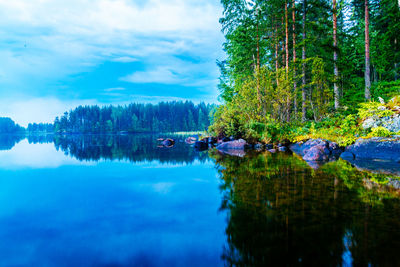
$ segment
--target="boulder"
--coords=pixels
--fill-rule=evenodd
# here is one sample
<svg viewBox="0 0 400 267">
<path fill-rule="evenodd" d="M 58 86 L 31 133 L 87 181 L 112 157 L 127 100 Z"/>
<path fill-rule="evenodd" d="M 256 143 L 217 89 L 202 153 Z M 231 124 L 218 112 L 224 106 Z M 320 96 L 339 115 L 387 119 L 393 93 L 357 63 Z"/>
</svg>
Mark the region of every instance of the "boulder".
<svg viewBox="0 0 400 267">
<path fill-rule="evenodd" d="M 322 139 L 310 139 L 302 144 L 298 143 L 290 145 L 290 148 L 293 152 L 303 157 L 304 160 L 309 161 L 323 161 L 334 160 L 338 158 L 343 151 L 338 144 Z"/>
<path fill-rule="evenodd" d="M 368 118 L 362 123 L 362 127 L 363 129 L 367 129 L 374 128 L 378 126 L 378 122 L 375 118 L 371 117 L 369 118 Z"/>
<path fill-rule="evenodd" d="M 176 142 L 172 139 L 168 138 L 164 140 L 163 140 L 161 144 L 166 147 L 172 147 L 175 143 Z"/>
<path fill-rule="evenodd" d="M 352 153 L 357 160 L 363 159 L 364 160 L 385 160 L 399 162 L 400 160 L 400 136 L 396 136 L 391 138 L 377 137 L 366 139 L 359 138 L 356 143 L 346 148 L 346 152 Z"/>
<path fill-rule="evenodd" d="M 303 157 L 304 160 L 309 161 L 326 161 L 328 160 L 330 155 L 330 151 L 327 146 L 323 146 L 317 145 L 318 146 L 314 146 L 307 150 L 306 154 Z"/>
<path fill-rule="evenodd" d="M 225 149 L 225 151 L 230 150 L 243 150 L 247 149 L 251 147 L 245 140 L 241 139 L 238 140 L 225 142 L 220 144 L 216 147 L 218 150 L 223 152 Z"/>
<path fill-rule="evenodd" d="M 289 148 L 295 153 L 301 156 L 304 156 L 310 148 L 314 147 L 315 146 L 328 147 L 329 145 L 329 144 L 326 140 L 320 139 L 310 139 L 304 143 L 303 144 L 299 143 L 292 144 Z"/>
<path fill-rule="evenodd" d="M 195 143 L 197 139 L 194 137 L 189 137 L 185 139 L 185 142 L 188 144 L 194 144 Z"/>
<path fill-rule="evenodd" d="M 268 151 L 271 153 L 276 153 L 278 151 L 275 149 L 269 149 Z"/>
</svg>

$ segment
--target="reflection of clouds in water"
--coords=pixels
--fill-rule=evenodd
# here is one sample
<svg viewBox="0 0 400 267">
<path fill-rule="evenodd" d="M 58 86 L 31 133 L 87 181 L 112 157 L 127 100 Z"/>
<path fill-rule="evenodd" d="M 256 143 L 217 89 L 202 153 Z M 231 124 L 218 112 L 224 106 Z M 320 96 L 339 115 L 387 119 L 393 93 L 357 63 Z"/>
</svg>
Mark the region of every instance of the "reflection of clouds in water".
<svg viewBox="0 0 400 267">
<path fill-rule="evenodd" d="M 81 162 L 76 159 L 67 156 L 61 151 L 57 151 L 52 143 L 40 144 L 29 144 L 27 139 L 25 139 L 14 146 L 11 150 L 7 151 L 0 151 L 0 168 L 7 169 L 34 168 L 56 168 L 65 165 L 92 165 L 95 163 Z"/>
<path fill-rule="evenodd" d="M 171 190 L 175 183 L 166 182 L 162 182 L 160 183 L 152 184 L 151 186 L 155 192 L 162 194 L 168 194 Z"/>
</svg>

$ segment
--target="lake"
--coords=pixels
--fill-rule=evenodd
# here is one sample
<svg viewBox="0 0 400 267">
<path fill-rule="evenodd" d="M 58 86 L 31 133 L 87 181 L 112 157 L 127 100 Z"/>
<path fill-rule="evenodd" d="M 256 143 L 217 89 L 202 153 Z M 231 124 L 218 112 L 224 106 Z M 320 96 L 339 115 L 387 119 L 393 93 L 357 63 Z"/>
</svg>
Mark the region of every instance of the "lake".
<svg viewBox="0 0 400 267">
<path fill-rule="evenodd" d="M 289 154 L 251 153 L 243 157 L 222 155 L 214 150 L 199 152 L 183 142 L 184 137 L 176 137 L 176 145 L 171 148 L 159 147 L 156 140 L 163 135 L 89 136 L 72 135 L 68 136 L 0 136 L 0 266 L 241 266 L 330 266 L 373 265 L 391 266 L 400 264 L 400 192 L 387 185 L 388 175 L 361 171 L 344 161 L 331 162 L 314 169 L 298 157 Z"/>
</svg>

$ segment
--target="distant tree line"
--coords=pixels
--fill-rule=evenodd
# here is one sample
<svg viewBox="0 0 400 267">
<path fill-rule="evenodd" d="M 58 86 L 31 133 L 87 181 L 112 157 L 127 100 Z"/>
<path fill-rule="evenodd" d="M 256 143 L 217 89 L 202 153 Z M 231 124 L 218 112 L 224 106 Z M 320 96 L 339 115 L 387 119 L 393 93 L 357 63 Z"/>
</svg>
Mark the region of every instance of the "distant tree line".
<svg viewBox="0 0 400 267">
<path fill-rule="evenodd" d="M 150 104 L 131 104 L 124 106 L 110 106 L 100 107 L 96 105 L 92 106 L 80 106 L 69 112 L 65 112 L 63 116 L 56 118 L 54 122 L 54 131 L 58 133 L 109 133 L 128 132 L 132 133 L 139 132 L 167 132 L 190 131 L 207 130 L 210 124 L 210 115 L 215 106 L 203 103 L 196 105 L 191 102 L 173 101 L 175 102 L 162 102 L 156 105 Z"/>
<path fill-rule="evenodd" d="M 50 123 L 29 123 L 27 129 L 28 133 L 35 133 L 39 132 L 48 133 L 54 132 L 54 125 Z"/>
<path fill-rule="evenodd" d="M 13 133 L 24 132 L 25 130 L 24 128 L 15 123 L 12 119 L 5 117 L 0 117 L 0 134 L 8 134 Z"/>
</svg>

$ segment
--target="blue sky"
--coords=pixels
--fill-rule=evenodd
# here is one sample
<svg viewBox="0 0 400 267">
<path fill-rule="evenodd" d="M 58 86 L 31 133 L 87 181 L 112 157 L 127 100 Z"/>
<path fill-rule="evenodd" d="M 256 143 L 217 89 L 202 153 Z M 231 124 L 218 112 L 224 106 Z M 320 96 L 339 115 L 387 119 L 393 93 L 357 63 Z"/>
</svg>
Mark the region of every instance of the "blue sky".
<svg viewBox="0 0 400 267">
<path fill-rule="evenodd" d="M 80 104 L 123 104 L 131 102 L 154 102 L 185 99 L 194 101 L 217 102 L 218 91 L 217 86 L 219 73 L 215 61 L 223 57 L 222 46 L 223 38 L 218 20 L 223 12 L 219 0 L 101 0 L 0 0 L 0 116 L 8 116 L 24 126 L 29 122 L 44 122 L 53 121 L 54 117 Z"/>
</svg>

